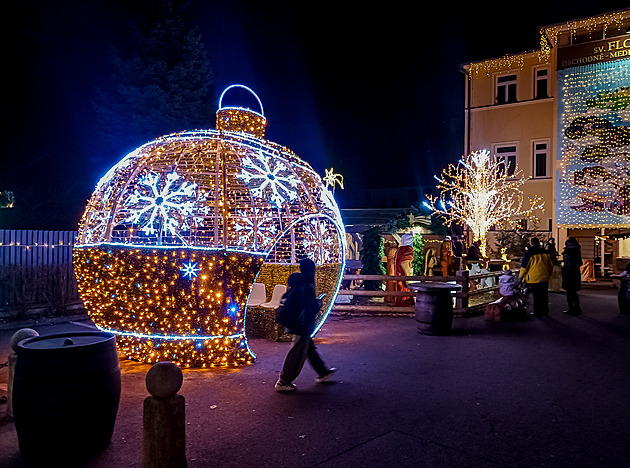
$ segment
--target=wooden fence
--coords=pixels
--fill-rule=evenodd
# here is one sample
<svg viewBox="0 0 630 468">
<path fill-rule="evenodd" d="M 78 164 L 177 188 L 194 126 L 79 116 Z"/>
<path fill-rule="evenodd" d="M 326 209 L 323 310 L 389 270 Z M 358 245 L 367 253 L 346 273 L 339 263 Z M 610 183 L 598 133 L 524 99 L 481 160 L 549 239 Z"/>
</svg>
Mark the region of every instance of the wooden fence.
<svg viewBox="0 0 630 468">
<path fill-rule="evenodd" d="M 0 312 L 8 312 L 15 315 L 21 314 L 32 308 L 44 309 L 55 312 L 81 306 L 72 263 L 72 252 L 78 231 L 48 231 L 0 230 Z M 454 294 L 455 300 L 455 314 L 468 314 L 480 309 L 493 300 L 499 285 L 484 287 L 482 280 L 490 278 L 496 280 L 501 275 L 502 271 L 473 275 L 467 270 L 459 270 L 453 277 L 428 276 L 344 275 L 343 285 L 356 284 L 366 280 L 389 281 L 424 281 L 453 282 L 462 286 L 462 290 Z M 370 302 L 368 298 L 411 297 L 415 296 L 415 292 L 393 291 L 370 291 L 348 286 L 339 291 L 339 296 L 353 296 L 364 300 L 354 300 L 360 304 L 346 304 L 336 303 L 332 309 L 336 312 L 397 313 L 413 314 L 414 307 L 398 307 L 382 302 Z"/>
<path fill-rule="evenodd" d="M 81 305 L 77 290 L 72 261 L 72 254 L 77 231 L 0 230 L 0 310 L 15 315 L 25 314 L 29 309 L 43 309 L 49 312 L 58 312 Z"/>
<path fill-rule="evenodd" d="M 77 231 L 48 231 L 26 230 L 0 230 L 0 266 L 11 265 L 29 266 L 72 263 L 72 251 L 77 235 Z"/>
<path fill-rule="evenodd" d="M 344 275 L 343 284 L 362 282 L 366 280 L 387 281 L 401 281 L 414 282 L 419 281 L 452 282 L 461 286 L 461 291 L 453 294 L 455 300 L 454 313 L 458 315 L 471 314 L 483 309 L 489 303 L 495 300 L 496 293 L 498 289 L 498 278 L 504 271 L 500 271 L 471 275 L 469 270 L 458 270 L 455 276 L 399 276 L 377 275 Z M 387 304 L 383 302 L 362 304 L 351 304 L 335 303 L 332 312 L 377 313 L 391 313 L 414 314 L 414 306 L 401 307 Z M 343 288 L 339 292 L 339 296 L 351 296 L 361 298 L 415 297 L 415 292 L 384 290 L 372 291 L 354 288 L 352 286 Z M 483 283 L 493 283 L 492 287 Z M 519 270 L 511 270 L 515 273 Z"/>
</svg>

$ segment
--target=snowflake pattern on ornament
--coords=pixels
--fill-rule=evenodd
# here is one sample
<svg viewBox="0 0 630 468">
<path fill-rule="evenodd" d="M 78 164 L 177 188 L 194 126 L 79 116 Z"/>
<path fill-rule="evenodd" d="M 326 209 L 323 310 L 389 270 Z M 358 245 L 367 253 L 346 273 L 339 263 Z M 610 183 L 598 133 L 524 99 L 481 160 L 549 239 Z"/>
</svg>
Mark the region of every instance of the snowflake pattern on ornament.
<svg viewBox="0 0 630 468">
<path fill-rule="evenodd" d="M 293 174 L 287 164 L 276 159 L 273 163 L 273 168 L 270 164 L 271 158 L 259 152 L 253 160 L 250 156 L 245 156 L 242 160 L 242 170 L 236 177 L 245 181 L 254 197 L 268 200 L 280 208 L 285 201 L 292 201 L 296 199 L 298 195 L 295 189 L 299 186 L 299 181 Z"/>
<path fill-rule="evenodd" d="M 148 235 L 153 235 L 157 232 L 168 232 L 182 239 L 176 230 L 180 229 L 185 230 L 191 229 L 187 220 L 192 214 L 195 204 L 196 192 L 196 184 L 188 182 L 173 171 L 164 178 L 152 172 L 140 179 L 138 183 L 140 187 L 127 199 L 125 206 L 129 208 L 130 215 L 123 221 L 140 225 L 141 230 Z"/>
<path fill-rule="evenodd" d="M 317 264 L 330 263 L 331 259 L 331 251 L 334 244 L 336 231 L 329 226 L 327 221 L 311 218 L 306 224 L 304 230 L 304 237 L 302 241 L 302 246 L 305 251 L 307 256 Z"/>
<path fill-rule="evenodd" d="M 238 219 L 235 223 L 234 227 L 237 237 L 237 246 L 244 248 L 253 248 L 257 250 L 261 249 L 265 250 L 272 245 L 278 232 L 277 226 L 275 225 L 272 213 L 268 210 L 264 210 L 259 208 L 244 210 L 237 210 Z"/>
<path fill-rule="evenodd" d="M 106 211 L 91 211 L 87 217 L 85 222 L 85 226 L 90 226 L 85 228 L 85 233 L 84 242 L 87 244 L 96 243 L 103 235 L 107 227 L 107 224 L 110 218 L 110 213 Z"/>
</svg>

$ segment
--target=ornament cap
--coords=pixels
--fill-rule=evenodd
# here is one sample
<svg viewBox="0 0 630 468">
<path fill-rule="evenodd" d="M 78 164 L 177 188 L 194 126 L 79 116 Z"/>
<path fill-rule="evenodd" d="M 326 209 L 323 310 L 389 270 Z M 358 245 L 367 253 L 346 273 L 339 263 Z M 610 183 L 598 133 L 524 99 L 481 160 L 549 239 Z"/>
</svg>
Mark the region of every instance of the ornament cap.
<svg viewBox="0 0 630 468">
<path fill-rule="evenodd" d="M 217 130 L 224 130 L 228 131 L 249 133 L 259 138 L 264 138 L 267 121 L 264 115 L 264 110 L 261 102 L 255 92 L 246 86 L 238 84 L 234 84 L 225 89 L 221 95 L 219 101 L 219 107 L 216 114 L 216 126 Z M 257 101 L 260 107 L 260 113 L 245 107 L 223 106 L 223 98 L 228 91 L 235 88 L 241 88 L 251 93 Z"/>
</svg>

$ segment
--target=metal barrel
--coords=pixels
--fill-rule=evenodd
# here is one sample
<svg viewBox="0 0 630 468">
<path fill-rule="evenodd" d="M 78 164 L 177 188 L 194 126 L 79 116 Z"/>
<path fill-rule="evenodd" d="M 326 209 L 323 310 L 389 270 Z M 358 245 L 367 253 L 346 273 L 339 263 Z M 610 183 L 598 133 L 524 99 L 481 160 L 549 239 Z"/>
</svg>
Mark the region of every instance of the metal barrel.
<svg viewBox="0 0 630 468">
<path fill-rule="evenodd" d="M 13 388 L 13 406 L 14 418 L 22 459 L 26 466 L 79 466 L 109 446 L 120 400 L 121 376 L 114 335 L 96 331 L 34 337 L 19 342 L 17 348 L 17 360 Z"/>
</svg>

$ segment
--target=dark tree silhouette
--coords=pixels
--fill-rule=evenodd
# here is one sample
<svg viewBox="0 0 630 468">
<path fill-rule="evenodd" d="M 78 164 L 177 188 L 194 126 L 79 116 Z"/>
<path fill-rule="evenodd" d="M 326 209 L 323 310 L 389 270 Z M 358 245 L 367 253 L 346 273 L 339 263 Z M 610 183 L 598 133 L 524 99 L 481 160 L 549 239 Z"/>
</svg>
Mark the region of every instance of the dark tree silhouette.
<svg viewBox="0 0 630 468">
<path fill-rule="evenodd" d="M 198 28 L 185 16 L 188 11 L 186 2 L 178 0 L 145 0 L 139 4 L 136 16 L 130 20 L 130 44 L 124 52 L 112 44 L 109 45 L 111 77 L 111 86 L 96 89 L 95 111 L 98 117 L 99 132 L 105 143 L 115 151 L 136 147 L 156 137 L 178 131 L 212 127 L 214 122 L 214 105 L 213 78 L 204 44 Z"/>
<path fill-rule="evenodd" d="M 385 275 L 386 271 L 382 261 L 384 254 L 384 240 L 379 231 L 381 229 L 378 226 L 367 229 L 363 234 L 363 247 L 360 253 L 363 266 L 361 273 L 365 275 Z M 382 281 L 370 280 L 366 280 L 363 287 L 367 290 L 377 290 L 381 289 Z"/>
</svg>

